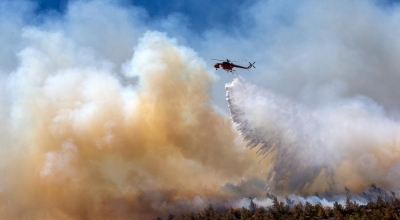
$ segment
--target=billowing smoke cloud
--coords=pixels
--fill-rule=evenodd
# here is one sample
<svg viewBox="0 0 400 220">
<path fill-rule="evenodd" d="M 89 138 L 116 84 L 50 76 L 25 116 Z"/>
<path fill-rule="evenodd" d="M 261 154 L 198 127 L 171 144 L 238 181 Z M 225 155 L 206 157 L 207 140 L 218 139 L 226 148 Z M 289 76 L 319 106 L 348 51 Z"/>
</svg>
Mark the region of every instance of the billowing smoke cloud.
<svg viewBox="0 0 400 220">
<path fill-rule="evenodd" d="M 23 24 L 23 17 L 13 20 L 2 19 L 3 26 L 15 28 L 19 40 L 8 49 L 11 55 L 2 53 L 1 153 L 0 216 L 7 219 L 147 219 L 172 213 L 177 214 L 191 210 L 201 209 L 211 201 L 224 201 L 231 194 L 221 187 L 226 183 L 236 181 L 259 172 L 261 166 L 253 165 L 257 154 L 244 149 L 239 137 L 233 128 L 229 118 L 215 111 L 209 94 L 215 77 L 192 49 L 181 46 L 166 34 L 155 31 L 144 31 L 142 26 L 134 27 L 130 22 L 137 13 L 133 7 L 130 12 L 116 5 L 101 1 L 83 3 L 79 2 L 72 4 L 65 16 L 41 25 Z M 2 10 L 11 9 L 7 3 Z"/>
</svg>

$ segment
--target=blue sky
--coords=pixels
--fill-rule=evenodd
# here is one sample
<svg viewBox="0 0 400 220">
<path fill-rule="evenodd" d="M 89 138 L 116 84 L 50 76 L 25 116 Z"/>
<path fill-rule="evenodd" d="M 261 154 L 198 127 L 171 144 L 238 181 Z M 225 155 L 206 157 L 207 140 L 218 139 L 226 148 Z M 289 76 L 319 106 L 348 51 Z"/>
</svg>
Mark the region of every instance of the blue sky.
<svg viewBox="0 0 400 220">
<path fill-rule="evenodd" d="M 143 8 L 150 20 L 162 20 L 172 15 L 176 18 L 180 18 L 179 24 L 190 30 L 191 34 L 200 34 L 211 29 L 215 30 L 218 29 L 228 33 L 237 33 L 245 35 L 249 32 L 249 28 L 248 24 L 252 24 L 252 21 L 244 20 L 243 17 L 247 19 L 252 17 L 248 12 L 249 8 L 262 2 L 263 4 L 275 1 L 265 0 L 238 0 L 234 1 L 218 0 L 205 0 L 201 1 L 181 0 L 110 0 L 110 2 L 117 2 L 131 6 Z M 37 13 L 57 12 L 63 14 L 72 0 L 27 0 L 35 2 L 37 6 Z M 370 0 L 380 7 L 391 9 L 400 2 L 400 0 Z M 296 10 L 298 4 L 303 3 L 289 0 L 278 4 L 285 5 L 284 10 Z M 290 16 L 290 12 L 285 13 Z M 266 13 L 271 13 L 271 11 L 267 11 Z M 273 15 L 276 12 L 272 11 Z M 185 39 L 190 41 L 192 39 Z"/>
<path fill-rule="evenodd" d="M 123 0 L 128 4 L 138 6 L 145 8 L 149 15 L 153 17 L 165 16 L 171 13 L 182 13 L 195 20 L 201 17 L 202 23 L 201 25 L 208 24 L 216 24 L 229 22 L 233 22 L 242 8 L 254 2 L 256 0 L 239 0 L 235 1 L 217 0 L 192 1 L 188 0 L 155 0 L 151 1 L 147 0 Z M 30 0 L 37 3 L 39 11 L 55 10 L 61 12 L 63 12 L 68 4 L 69 0 Z M 400 0 L 380 0 L 376 3 L 386 6 L 399 3 Z"/>
<path fill-rule="evenodd" d="M 131 0 L 126 0 L 124 1 L 119 1 L 131 5 L 138 6 L 144 8 L 151 19 L 156 19 L 166 17 L 171 14 L 179 14 L 185 16 L 187 19 L 189 28 L 193 30 L 201 31 L 211 27 L 227 28 L 227 25 L 233 25 L 239 21 L 241 11 L 256 0 L 249 0 L 231 1 L 217 0 L 192 1 L 190 0 L 157 0 L 153 1 L 143 0 L 139 0 L 135 1 Z M 69 0 L 32 0 L 38 4 L 38 11 L 43 12 L 53 10 L 63 13 L 67 7 Z"/>
</svg>

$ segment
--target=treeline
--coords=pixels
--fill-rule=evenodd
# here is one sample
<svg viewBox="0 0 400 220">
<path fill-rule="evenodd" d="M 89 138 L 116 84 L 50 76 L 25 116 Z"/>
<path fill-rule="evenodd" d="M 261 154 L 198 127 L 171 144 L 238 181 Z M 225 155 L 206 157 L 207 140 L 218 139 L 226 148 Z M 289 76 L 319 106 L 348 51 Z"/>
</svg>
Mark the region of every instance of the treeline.
<svg viewBox="0 0 400 220">
<path fill-rule="evenodd" d="M 396 197 L 392 197 L 383 199 L 379 195 L 376 200 L 365 205 L 361 205 L 347 198 L 344 205 L 335 202 L 333 207 L 325 207 L 320 204 L 316 204 L 314 205 L 308 202 L 304 203 L 293 204 L 293 201 L 280 202 L 275 196 L 273 199 L 273 205 L 266 207 L 260 207 L 251 200 L 250 204 L 248 208 L 232 208 L 225 210 L 217 210 L 210 204 L 203 210 L 197 213 L 184 214 L 180 216 L 175 216 L 171 215 L 163 220 L 272 220 L 279 219 L 283 220 L 320 219 L 338 219 L 355 220 L 359 219 L 372 220 L 383 220 L 381 219 L 391 220 L 400 219 L 400 200 Z M 157 220 L 162 220 L 161 218 L 157 218 Z"/>
</svg>

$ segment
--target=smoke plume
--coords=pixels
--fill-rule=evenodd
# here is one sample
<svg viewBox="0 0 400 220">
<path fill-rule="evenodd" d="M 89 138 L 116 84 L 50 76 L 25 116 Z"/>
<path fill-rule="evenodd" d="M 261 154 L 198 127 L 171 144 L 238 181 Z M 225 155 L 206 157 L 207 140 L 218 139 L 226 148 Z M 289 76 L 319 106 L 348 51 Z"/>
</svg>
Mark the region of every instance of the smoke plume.
<svg viewBox="0 0 400 220">
<path fill-rule="evenodd" d="M 253 166 L 256 153 L 245 150 L 228 117 L 220 114 L 214 109 L 209 93 L 216 76 L 208 71 L 205 63 L 192 49 L 179 45 L 176 40 L 159 31 L 142 31 L 140 26 L 135 29 L 128 24 L 128 17 L 134 15 L 135 9 L 129 14 L 118 6 L 99 1 L 85 3 L 79 2 L 72 4 L 64 18 L 55 22 L 41 25 L 18 25 L 19 21 L 1 20 L 15 29 L 20 38 L 17 44 L 11 44 L 9 51 L 15 51 L 16 56 L 9 59 L 2 59 L 1 134 L 1 148 L 0 217 L 6 219 L 145 219 L 201 209 L 211 201 L 222 201 L 230 197 L 229 192 L 221 187 L 226 183 L 234 182 L 260 171 L 260 166 Z M 105 14 L 119 14 L 112 18 L 116 21 L 102 20 L 102 29 L 96 27 Z M 119 31 L 110 27 L 116 23 L 121 26 Z M 92 31 L 98 33 L 104 31 L 104 35 L 93 36 Z M 81 22 L 84 15 L 92 17 Z M 14 63 L 4 66 L 10 60 Z"/>
</svg>

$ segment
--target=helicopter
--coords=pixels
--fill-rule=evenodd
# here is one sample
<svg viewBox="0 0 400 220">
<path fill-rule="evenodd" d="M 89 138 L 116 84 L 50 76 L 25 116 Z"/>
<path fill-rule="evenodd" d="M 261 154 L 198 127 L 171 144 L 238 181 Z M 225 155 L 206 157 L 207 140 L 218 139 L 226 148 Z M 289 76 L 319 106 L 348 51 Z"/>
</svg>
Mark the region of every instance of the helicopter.
<svg viewBox="0 0 400 220">
<path fill-rule="evenodd" d="M 255 62 L 251 63 L 252 62 L 249 62 L 249 66 L 246 67 L 234 64 L 233 62 L 238 62 L 236 61 L 231 61 L 228 59 L 224 60 L 214 59 L 212 60 L 223 61 L 222 63 L 217 63 L 213 66 L 217 69 L 216 70 L 221 67 L 228 72 L 230 72 L 234 71 L 233 68 L 239 68 L 246 69 L 255 68 L 254 63 L 255 65 Z"/>
</svg>

